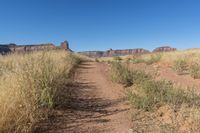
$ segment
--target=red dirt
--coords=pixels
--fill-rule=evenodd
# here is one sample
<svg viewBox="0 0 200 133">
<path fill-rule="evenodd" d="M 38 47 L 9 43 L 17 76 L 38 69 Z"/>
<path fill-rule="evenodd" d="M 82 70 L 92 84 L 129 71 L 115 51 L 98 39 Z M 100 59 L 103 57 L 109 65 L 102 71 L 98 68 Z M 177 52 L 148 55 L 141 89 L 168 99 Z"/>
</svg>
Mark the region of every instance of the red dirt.
<svg viewBox="0 0 200 133">
<path fill-rule="evenodd" d="M 130 64 L 129 67 L 135 69 L 145 70 L 146 72 L 155 75 L 156 73 L 156 78 L 160 80 L 160 79 L 170 81 L 174 83 L 177 87 L 181 87 L 183 89 L 187 89 L 197 92 L 195 93 L 200 93 L 200 79 L 196 79 L 192 78 L 189 74 L 179 75 L 171 68 L 166 66 L 158 65 L 160 64 L 147 65 L 143 63 L 138 63 L 140 64 Z"/>
<path fill-rule="evenodd" d="M 129 112 L 130 108 L 125 99 L 125 96 L 123 92 L 123 87 L 117 84 L 113 83 L 110 79 L 108 66 L 104 63 L 86 62 L 80 65 L 76 70 L 75 79 L 76 83 L 69 87 L 76 93 L 72 93 L 70 100 L 66 100 L 64 105 L 57 107 L 48 122 L 43 122 L 42 127 L 35 132 L 65 133 L 98 133 L 102 132 L 111 133 L 127 133 L 131 132 L 130 114 Z"/>
<path fill-rule="evenodd" d="M 133 118 L 133 126 L 134 124 L 133 130 L 138 130 L 144 129 L 145 132 L 159 133 L 162 132 L 179 132 L 183 133 L 192 132 L 199 132 L 199 125 L 195 124 L 199 122 L 193 122 L 195 117 L 195 109 L 192 107 L 188 107 L 184 105 L 181 105 L 180 108 L 176 108 L 172 107 L 169 105 L 164 105 L 154 112 L 143 112 L 136 110 L 131 111 L 134 113 L 136 112 L 140 112 L 143 119 L 139 120 L 136 118 L 139 117 L 140 119 L 140 115 L 136 114 Z M 164 66 L 160 64 L 157 64 L 147 65 L 143 63 L 138 63 L 140 64 L 129 64 L 128 68 L 135 70 L 143 70 L 147 73 L 154 75 L 157 80 L 165 80 L 173 82 L 175 86 L 181 87 L 179 88 L 182 89 L 192 90 L 199 94 L 200 92 L 200 79 L 196 79 L 192 78 L 189 74 L 179 75 L 170 67 Z"/>
</svg>

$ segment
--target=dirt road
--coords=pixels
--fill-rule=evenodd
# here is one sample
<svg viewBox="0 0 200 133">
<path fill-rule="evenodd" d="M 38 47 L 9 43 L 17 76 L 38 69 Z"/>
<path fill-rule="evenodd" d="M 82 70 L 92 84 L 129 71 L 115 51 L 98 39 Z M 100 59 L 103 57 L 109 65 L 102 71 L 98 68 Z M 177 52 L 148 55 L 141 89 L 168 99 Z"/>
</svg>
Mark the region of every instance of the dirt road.
<svg viewBox="0 0 200 133">
<path fill-rule="evenodd" d="M 43 125 L 44 129 L 39 132 L 66 133 L 98 133 L 102 132 L 111 133 L 131 133 L 131 128 L 130 119 L 131 119 L 129 111 L 130 108 L 126 101 L 124 97 L 123 87 L 117 84 L 112 83 L 110 79 L 108 67 L 106 64 L 102 63 L 88 62 L 84 62 L 76 69 L 75 80 L 75 84 L 71 85 L 71 89 L 73 89 L 75 93 L 73 93 L 70 101 L 66 101 L 66 105 L 58 108 L 56 110 L 52 116 L 51 121 Z"/>
</svg>

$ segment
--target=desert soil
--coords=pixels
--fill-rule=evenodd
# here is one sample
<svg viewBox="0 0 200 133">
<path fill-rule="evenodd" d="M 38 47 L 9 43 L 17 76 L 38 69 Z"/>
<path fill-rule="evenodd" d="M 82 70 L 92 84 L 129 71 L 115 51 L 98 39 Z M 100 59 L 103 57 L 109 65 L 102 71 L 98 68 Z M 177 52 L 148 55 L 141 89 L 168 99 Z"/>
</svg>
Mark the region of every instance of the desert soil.
<svg viewBox="0 0 200 133">
<path fill-rule="evenodd" d="M 64 133 L 98 133 L 102 132 L 111 133 L 128 133 L 132 132 L 131 129 L 131 123 L 130 108 L 126 100 L 124 92 L 123 87 L 119 85 L 112 82 L 109 75 L 109 66 L 105 63 L 85 62 L 79 65 L 77 69 L 74 77 L 75 83 L 66 87 L 70 88 L 73 92 L 70 99 L 66 98 L 64 104 L 62 106 L 58 106 L 54 111 L 48 121 L 43 122 L 42 125 L 36 132 Z M 65 94 L 64 90 L 62 94 Z"/>
<path fill-rule="evenodd" d="M 157 64 L 147 65 L 143 63 L 138 63 L 140 64 L 131 64 L 130 63 L 129 68 L 134 69 L 145 70 L 145 72 L 149 73 L 155 76 L 159 80 L 165 80 L 173 82 L 174 85 L 181 88 L 181 89 L 185 89 L 195 91 L 195 93 L 196 93 L 200 94 L 200 79 L 196 79 L 192 78 L 189 74 L 185 74 L 181 75 L 177 74 L 171 67 L 160 65 L 162 64 Z"/>
</svg>

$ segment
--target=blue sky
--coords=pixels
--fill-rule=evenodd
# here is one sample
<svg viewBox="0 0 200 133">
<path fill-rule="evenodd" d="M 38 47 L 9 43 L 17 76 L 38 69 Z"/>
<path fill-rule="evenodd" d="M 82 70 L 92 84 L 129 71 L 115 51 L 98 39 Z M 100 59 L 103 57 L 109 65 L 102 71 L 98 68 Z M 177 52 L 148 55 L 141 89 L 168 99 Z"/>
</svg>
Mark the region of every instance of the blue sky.
<svg viewBox="0 0 200 133">
<path fill-rule="evenodd" d="M 151 50 L 156 47 L 164 45 L 168 45 L 182 49 L 196 47 L 200 47 L 200 1 L 196 0 L 0 0 L 0 44 L 10 43 L 11 42 L 19 44 L 28 44 L 52 42 L 52 43 L 57 44 L 66 39 L 69 41 L 71 49 L 76 51 L 99 50 L 106 50 L 110 48 L 116 49 L 137 48 L 143 48 Z"/>
</svg>

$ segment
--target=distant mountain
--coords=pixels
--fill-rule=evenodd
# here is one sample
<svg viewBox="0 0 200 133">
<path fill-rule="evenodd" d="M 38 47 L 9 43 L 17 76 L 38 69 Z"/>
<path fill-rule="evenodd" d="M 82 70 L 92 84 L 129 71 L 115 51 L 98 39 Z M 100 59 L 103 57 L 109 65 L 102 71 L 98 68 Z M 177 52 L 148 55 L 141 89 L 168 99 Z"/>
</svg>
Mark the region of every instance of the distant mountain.
<svg viewBox="0 0 200 133">
<path fill-rule="evenodd" d="M 135 48 L 137 49 L 132 49 L 116 50 L 112 50 L 112 49 L 105 51 L 93 51 L 77 52 L 80 54 L 87 56 L 96 58 L 101 57 L 105 57 L 120 56 L 126 55 L 137 54 L 146 54 L 151 52 L 147 50 L 142 48 Z M 163 52 L 176 51 L 176 48 L 172 48 L 168 46 L 162 46 L 164 47 L 159 47 L 153 50 L 153 52 Z"/>
<path fill-rule="evenodd" d="M 101 57 L 105 57 L 120 56 L 124 55 L 137 54 L 142 54 L 149 53 L 149 51 L 141 48 L 136 48 L 138 49 L 132 49 L 116 50 L 112 50 L 112 49 L 105 51 L 92 51 L 78 52 L 80 54 L 91 57 L 96 57 L 94 58 Z"/>
<path fill-rule="evenodd" d="M 56 46 L 54 44 L 50 43 L 43 44 L 39 44 L 23 45 L 19 45 L 12 43 L 10 44 L 0 44 L 0 54 L 15 53 L 23 53 L 35 51 L 47 50 L 56 49 Z M 63 49 L 71 51 L 71 49 L 69 47 L 69 43 L 66 41 L 65 41 L 61 43 L 60 48 Z"/>
</svg>

